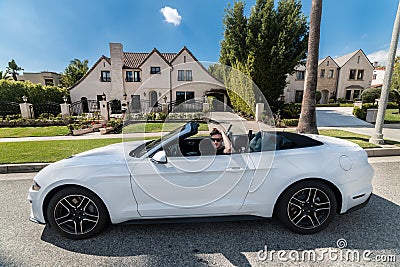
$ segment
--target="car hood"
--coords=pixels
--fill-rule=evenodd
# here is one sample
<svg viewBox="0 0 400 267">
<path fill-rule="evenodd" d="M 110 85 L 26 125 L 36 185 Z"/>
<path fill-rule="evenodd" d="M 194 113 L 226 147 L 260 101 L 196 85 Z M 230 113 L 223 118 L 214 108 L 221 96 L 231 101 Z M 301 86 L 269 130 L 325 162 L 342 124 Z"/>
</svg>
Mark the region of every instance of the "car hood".
<svg viewBox="0 0 400 267">
<path fill-rule="evenodd" d="M 128 155 L 130 151 L 136 148 L 145 142 L 147 142 L 144 140 L 140 140 L 142 141 L 123 142 L 102 147 L 83 152 L 79 154 L 70 157 L 73 158 L 80 159 L 94 157 L 106 157 L 116 159 L 124 158 L 126 153 L 126 155 Z"/>
</svg>

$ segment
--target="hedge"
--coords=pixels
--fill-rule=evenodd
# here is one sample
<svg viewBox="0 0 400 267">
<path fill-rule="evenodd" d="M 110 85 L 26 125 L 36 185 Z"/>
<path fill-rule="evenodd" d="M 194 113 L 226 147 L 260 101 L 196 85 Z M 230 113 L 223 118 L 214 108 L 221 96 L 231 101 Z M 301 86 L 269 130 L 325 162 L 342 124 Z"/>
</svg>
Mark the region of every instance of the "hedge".
<svg viewBox="0 0 400 267">
<path fill-rule="evenodd" d="M 34 84 L 28 81 L 24 82 L 20 81 L 16 81 L 0 80 L 0 101 L 8 101 L 13 102 L 22 103 L 22 95 L 28 97 L 28 102 L 33 104 L 37 103 L 50 102 L 63 103 L 63 96 L 69 96 L 69 93 L 67 89 L 54 86 L 44 86 L 40 84 Z"/>
</svg>

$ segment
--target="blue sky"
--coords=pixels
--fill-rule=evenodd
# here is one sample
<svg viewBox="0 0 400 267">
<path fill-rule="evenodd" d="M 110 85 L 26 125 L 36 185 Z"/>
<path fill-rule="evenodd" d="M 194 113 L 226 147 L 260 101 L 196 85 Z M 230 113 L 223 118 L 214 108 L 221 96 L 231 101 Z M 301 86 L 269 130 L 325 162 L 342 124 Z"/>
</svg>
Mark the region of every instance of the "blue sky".
<svg viewBox="0 0 400 267">
<path fill-rule="evenodd" d="M 115 0 L 111 1 L 89 0 L 22 0 L 4 1 L 0 2 L 0 23 L 1 27 L 0 42 L 0 70 L 5 70 L 8 61 L 13 59 L 27 72 L 39 72 L 44 70 L 62 72 L 72 59 L 88 59 L 91 67 L 101 55 L 109 56 L 109 42 L 121 42 L 126 52 L 149 52 L 155 47 L 161 52 L 178 52 L 185 44 L 200 61 L 217 61 L 219 56 L 220 42 L 223 37 L 223 26 L 222 21 L 224 10 L 234 0 L 173 0 L 169 1 L 153 0 Z M 321 30 L 320 58 L 328 56 L 337 57 L 362 48 L 372 61 L 384 63 L 389 45 L 398 2 L 393 0 L 324 0 Z M 303 10 L 308 17 L 311 6 L 311 0 L 302 0 Z M 250 15 L 250 7 L 255 4 L 255 0 L 248 0 L 246 4 L 246 16 Z"/>
</svg>

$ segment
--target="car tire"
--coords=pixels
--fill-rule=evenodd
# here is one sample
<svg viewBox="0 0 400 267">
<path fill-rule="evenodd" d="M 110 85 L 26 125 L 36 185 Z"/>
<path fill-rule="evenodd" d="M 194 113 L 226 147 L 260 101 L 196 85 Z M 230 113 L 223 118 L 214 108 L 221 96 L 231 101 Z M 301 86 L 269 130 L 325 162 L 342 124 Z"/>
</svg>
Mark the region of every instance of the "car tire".
<svg viewBox="0 0 400 267">
<path fill-rule="evenodd" d="M 53 229 L 65 237 L 72 239 L 85 239 L 96 235 L 105 228 L 109 221 L 109 216 L 106 207 L 97 195 L 86 189 L 79 187 L 68 187 L 56 193 L 50 200 L 47 209 L 47 216 L 48 222 Z"/>
<path fill-rule="evenodd" d="M 282 224 L 294 232 L 302 234 L 312 234 L 318 232 L 327 227 L 334 217 L 337 209 L 337 201 L 334 193 L 329 186 L 320 181 L 309 180 L 295 184 L 284 191 L 279 200 L 276 211 L 278 218 Z"/>
</svg>

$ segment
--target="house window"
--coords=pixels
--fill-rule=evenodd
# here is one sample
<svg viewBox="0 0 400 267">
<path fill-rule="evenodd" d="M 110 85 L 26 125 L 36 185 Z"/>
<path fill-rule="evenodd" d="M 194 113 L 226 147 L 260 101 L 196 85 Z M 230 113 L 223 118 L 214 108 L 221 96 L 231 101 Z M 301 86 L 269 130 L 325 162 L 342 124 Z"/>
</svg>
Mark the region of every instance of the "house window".
<svg viewBox="0 0 400 267">
<path fill-rule="evenodd" d="M 346 90 L 346 100 L 351 100 L 351 98 L 352 90 Z"/>
<path fill-rule="evenodd" d="M 185 79 L 184 74 L 184 70 L 178 70 L 178 81 L 184 81 Z"/>
<path fill-rule="evenodd" d="M 192 70 L 178 70 L 178 81 L 192 81 L 193 79 L 192 74 Z"/>
<path fill-rule="evenodd" d="M 111 82 L 110 71 L 101 71 L 101 76 L 100 78 L 101 82 Z"/>
<path fill-rule="evenodd" d="M 150 74 L 161 74 L 161 70 L 160 67 L 151 67 Z"/>
<path fill-rule="evenodd" d="M 356 70 L 355 69 L 351 69 L 350 71 L 349 80 L 355 80 L 356 74 Z"/>
<path fill-rule="evenodd" d="M 304 80 L 305 72 L 306 71 L 297 71 L 297 80 Z"/>
<path fill-rule="evenodd" d="M 45 85 L 49 86 L 53 86 L 54 84 L 54 83 L 53 79 L 49 78 L 51 79 L 45 79 Z"/>
<path fill-rule="evenodd" d="M 321 69 L 320 76 L 322 78 L 326 77 L 325 76 L 325 69 Z"/>
<path fill-rule="evenodd" d="M 126 82 L 133 82 L 133 76 L 132 71 L 126 71 Z"/>
<path fill-rule="evenodd" d="M 192 81 L 192 70 L 186 70 L 186 81 Z"/>
<path fill-rule="evenodd" d="M 194 99 L 194 92 L 192 91 L 177 91 L 176 94 L 176 104 L 180 104 L 181 103 L 189 100 Z"/>
<path fill-rule="evenodd" d="M 303 91 L 299 90 L 296 90 L 295 95 L 295 103 L 301 103 L 303 98 Z"/>
<path fill-rule="evenodd" d="M 353 99 L 358 99 L 360 95 L 360 92 L 362 91 L 358 90 L 354 90 L 353 95 Z"/>
<path fill-rule="evenodd" d="M 363 80 L 364 70 L 358 70 L 357 79 L 358 80 Z"/>
<path fill-rule="evenodd" d="M 327 62 L 327 66 L 329 66 L 330 62 L 328 60 Z"/>
<path fill-rule="evenodd" d="M 332 79 L 333 77 L 334 79 L 334 70 L 329 70 L 328 78 Z"/>
<path fill-rule="evenodd" d="M 377 74 L 373 74 L 373 80 L 376 80 L 377 78 Z"/>
<path fill-rule="evenodd" d="M 134 82 L 140 82 L 141 80 L 140 75 L 140 71 L 134 71 Z"/>
</svg>

